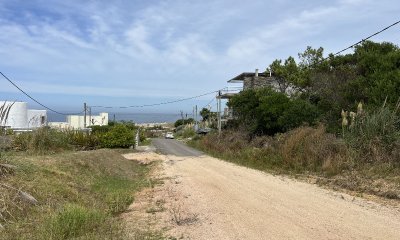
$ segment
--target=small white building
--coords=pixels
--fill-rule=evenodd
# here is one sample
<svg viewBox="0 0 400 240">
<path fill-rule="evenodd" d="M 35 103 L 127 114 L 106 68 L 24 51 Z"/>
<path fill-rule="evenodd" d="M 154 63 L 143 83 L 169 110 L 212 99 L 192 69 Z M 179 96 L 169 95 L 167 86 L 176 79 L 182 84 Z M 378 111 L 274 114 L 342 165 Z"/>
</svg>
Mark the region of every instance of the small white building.
<svg viewBox="0 0 400 240">
<path fill-rule="evenodd" d="M 98 115 L 87 115 L 86 118 L 86 127 L 95 126 L 95 125 L 100 126 L 108 125 L 108 113 L 103 112 Z M 71 115 L 67 116 L 67 121 L 72 128 L 76 129 L 80 129 L 85 128 L 85 118 L 84 116 L 76 115 Z"/>
<path fill-rule="evenodd" d="M 11 107 L 6 121 L 1 123 L 1 127 L 4 127 L 14 129 L 30 129 L 42 127 L 47 125 L 47 110 L 34 110 L 28 109 L 28 105 L 27 102 L 18 102 L 4 101 L 0 101 L 0 107 L 4 105 L 4 108 Z"/>
<path fill-rule="evenodd" d="M 49 122 L 49 126 L 54 128 L 65 129 L 83 129 L 92 126 L 101 126 L 108 125 L 109 118 L 108 117 L 108 113 L 103 112 L 98 115 L 87 115 L 86 118 L 86 127 L 85 124 L 85 116 L 77 115 L 68 115 L 66 118 L 66 122 Z"/>
</svg>

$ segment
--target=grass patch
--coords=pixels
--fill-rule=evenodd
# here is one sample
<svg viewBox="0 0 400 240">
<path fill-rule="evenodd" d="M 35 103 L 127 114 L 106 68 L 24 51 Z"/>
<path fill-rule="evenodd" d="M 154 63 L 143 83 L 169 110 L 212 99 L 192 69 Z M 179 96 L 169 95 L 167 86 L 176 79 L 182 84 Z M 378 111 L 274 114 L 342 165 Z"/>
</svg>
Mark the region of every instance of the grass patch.
<svg viewBox="0 0 400 240">
<path fill-rule="evenodd" d="M 8 153 L 6 161 L 2 161 L 17 167 L 12 174 L 0 176 L 1 183 L 27 192 L 39 201 L 37 205 L 30 204 L 23 200 L 18 192 L 14 190 L 0 187 L 0 222 L 4 229 L 0 235 L 0 239 L 67 239 L 71 238 L 88 239 L 126 239 L 121 223 L 115 215 L 122 212 L 133 202 L 135 192 L 148 185 L 147 173 L 152 166 L 139 164 L 134 161 L 129 161 L 122 157 L 118 151 L 105 149 L 77 152 L 65 152 L 49 155 L 36 155 L 32 156 L 25 152 Z"/>
<path fill-rule="evenodd" d="M 64 239 L 75 238 L 85 236 L 91 236 L 95 235 L 95 232 L 101 229 L 107 217 L 104 213 L 97 210 L 91 209 L 75 204 L 66 204 L 62 210 L 57 213 L 46 222 L 43 235 L 44 239 Z"/>
</svg>

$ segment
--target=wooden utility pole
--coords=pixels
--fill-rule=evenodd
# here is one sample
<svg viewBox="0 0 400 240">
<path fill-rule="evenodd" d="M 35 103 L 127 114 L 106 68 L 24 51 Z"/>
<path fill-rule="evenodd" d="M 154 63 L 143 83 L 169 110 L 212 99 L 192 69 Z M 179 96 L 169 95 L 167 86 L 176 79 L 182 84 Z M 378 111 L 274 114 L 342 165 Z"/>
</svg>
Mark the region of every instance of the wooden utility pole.
<svg viewBox="0 0 400 240">
<path fill-rule="evenodd" d="M 88 107 L 89 111 L 89 126 L 93 125 L 92 124 L 92 114 L 91 107 Z"/>
<path fill-rule="evenodd" d="M 198 109 L 196 104 L 195 109 L 195 115 L 196 125 L 198 121 Z"/>
<path fill-rule="evenodd" d="M 218 99 L 217 103 L 218 119 L 218 127 L 219 137 L 221 134 L 221 124 L 222 126 L 221 121 L 221 91 L 219 91 L 218 94 L 217 99 Z"/>
<path fill-rule="evenodd" d="M 86 124 L 87 112 L 87 105 L 88 104 L 84 103 L 84 128 L 86 128 Z"/>
</svg>

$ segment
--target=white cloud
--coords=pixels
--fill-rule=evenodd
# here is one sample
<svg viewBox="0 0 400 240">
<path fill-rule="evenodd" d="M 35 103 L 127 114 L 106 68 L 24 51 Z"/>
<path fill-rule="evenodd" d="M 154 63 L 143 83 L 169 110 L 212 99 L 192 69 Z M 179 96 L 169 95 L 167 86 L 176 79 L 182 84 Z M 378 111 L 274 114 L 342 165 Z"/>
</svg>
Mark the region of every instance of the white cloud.
<svg viewBox="0 0 400 240">
<path fill-rule="evenodd" d="M 79 93 L 93 95 L 116 96 L 145 95 L 154 96 L 173 95 L 173 88 L 179 89 L 180 93 L 188 96 L 225 86 L 228 79 L 242 71 L 249 71 L 255 68 L 265 68 L 274 58 L 285 58 L 289 55 L 295 55 L 308 45 L 325 46 L 330 50 L 336 50 L 372 32 L 378 26 L 384 26 L 388 19 L 397 17 L 396 13 L 400 8 L 396 2 L 387 0 L 376 3 L 371 1 L 343 0 L 324 2 L 303 0 L 296 4 L 291 1 L 254 1 L 250 4 L 245 2 L 224 0 L 195 2 L 166 0 L 162 1 L 91 1 L 85 4 L 80 1 L 43 2 L 39 1 L 25 5 L 20 3 L 19 9 L 10 7 L 11 0 L 0 3 L 0 31 L 7 34 L 0 34 L 0 62 L 1 70 L 14 76 L 26 86 L 36 92 Z M 16 14 L 29 13 L 29 22 L 10 17 L 10 11 Z M 41 16 L 42 12 L 33 10 L 41 7 L 57 16 Z M 372 22 L 365 22 L 366 18 L 377 17 L 382 11 L 386 14 Z M 4 82 L 0 82 L 0 89 L 4 89 Z"/>
</svg>

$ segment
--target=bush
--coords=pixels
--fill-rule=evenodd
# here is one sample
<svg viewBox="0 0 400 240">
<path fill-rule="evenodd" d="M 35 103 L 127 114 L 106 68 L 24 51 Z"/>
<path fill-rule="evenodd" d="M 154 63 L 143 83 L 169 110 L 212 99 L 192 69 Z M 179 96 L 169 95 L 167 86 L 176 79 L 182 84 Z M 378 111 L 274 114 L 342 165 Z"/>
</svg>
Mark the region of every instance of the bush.
<svg viewBox="0 0 400 240">
<path fill-rule="evenodd" d="M 367 161 L 388 161 L 400 164 L 400 159 L 398 158 L 400 143 L 400 117 L 396 114 L 399 108 L 399 104 L 393 111 L 389 107 L 384 106 L 377 110 L 360 115 L 358 115 L 355 119 L 354 125 L 350 126 L 345 133 L 344 138 L 350 147 L 357 151 L 360 160 Z"/>
<path fill-rule="evenodd" d="M 134 131 L 129 129 L 128 127 L 122 124 L 118 124 L 114 126 L 109 130 L 109 131 L 103 134 L 99 135 L 101 146 L 107 148 L 127 148 L 135 144 L 134 139 Z"/>
<path fill-rule="evenodd" d="M 192 118 L 188 118 L 190 119 L 180 119 L 175 122 L 174 125 L 176 127 L 183 125 L 194 123 L 194 119 Z"/>
<path fill-rule="evenodd" d="M 278 122 L 284 132 L 295 128 L 302 125 L 302 124 L 315 125 L 317 119 L 319 115 L 317 107 L 313 105 L 307 101 L 300 99 L 293 99 L 289 105 L 278 119 Z"/>
<path fill-rule="evenodd" d="M 97 135 L 86 133 L 88 132 L 74 131 L 61 131 L 53 129 L 47 128 L 41 128 L 31 132 L 21 133 L 13 136 L 12 145 L 15 150 L 22 151 L 27 151 L 33 153 L 40 154 L 53 153 L 62 151 L 67 150 L 91 150 L 96 149 L 99 145 L 99 140 Z"/>
<path fill-rule="evenodd" d="M 326 133 L 325 126 L 321 125 L 316 128 L 306 127 L 301 127 L 293 130 L 281 136 L 280 145 L 279 150 L 283 160 L 283 164 L 289 169 L 296 171 L 301 171 L 305 170 L 318 172 L 319 171 L 323 171 L 329 174 L 337 174 L 342 170 L 344 163 L 350 160 L 350 156 L 345 144 L 345 143 L 332 134 Z"/>
<path fill-rule="evenodd" d="M 228 105 L 233 108 L 237 124 L 230 122 L 231 126 L 235 126 L 240 125 L 248 131 L 253 134 L 261 135 L 265 134 L 269 135 L 273 135 L 280 132 L 284 132 L 299 126 L 305 123 L 309 125 L 314 125 L 319 115 L 318 109 L 307 100 L 293 98 L 291 99 L 283 93 L 277 92 L 269 88 L 262 88 L 264 89 L 252 90 L 247 90 L 236 95 L 229 101 Z"/>
<path fill-rule="evenodd" d="M 77 131 L 70 131 L 68 134 L 69 141 L 71 145 L 73 145 L 76 150 L 93 150 L 99 147 L 100 143 L 99 139 L 97 134 L 92 133 Z"/>
<path fill-rule="evenodd" d="M 193 137 L 197 134 L 196 133 L 193 128 L 194 127 L 183 127 L 182 129 L 176 132 L 176 137 L 189 138 Z"/>
<path fill-rule="evenodd" d="M 115 125 L 116 124 L 111 124 L 113 125 L 97 126 L 90 126 L 91 129 L 93 134 L 100 133 L 104 133 L 108 132 L 111 128 L 111 127 Z"/>
<path fill-rule="evenodd" d="M 44 127 L 36 130 L 32 132 L 21 133 L 14 136 L 12 144 L 14 149 L 22 151 L 27 151 L 40 154 L 43 154 L 51 152 L 56 152 L 64 150 L 67 150 L 72 148 L 69 140 L 68 135 L 62 132 Z"/>
</svg>

